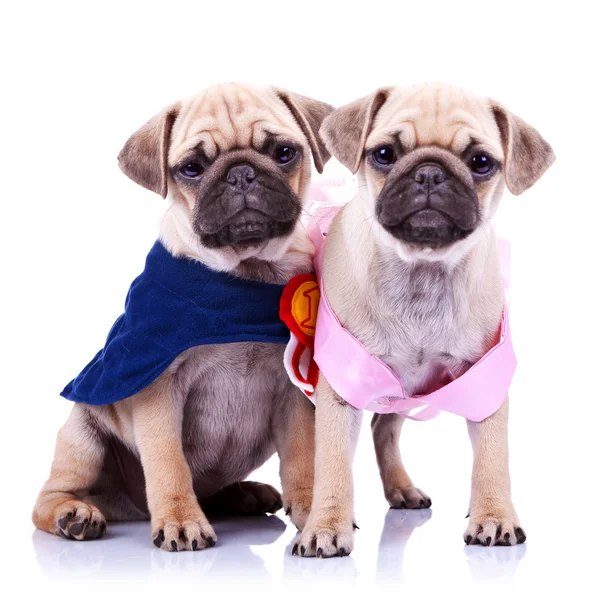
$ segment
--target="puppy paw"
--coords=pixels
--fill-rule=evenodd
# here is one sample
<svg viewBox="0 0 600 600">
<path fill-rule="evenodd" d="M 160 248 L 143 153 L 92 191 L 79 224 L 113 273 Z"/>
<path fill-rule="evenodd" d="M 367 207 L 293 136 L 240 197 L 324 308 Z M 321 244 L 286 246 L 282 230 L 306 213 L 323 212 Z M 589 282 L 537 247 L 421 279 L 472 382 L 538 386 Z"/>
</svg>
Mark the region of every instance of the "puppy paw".
<svg viewBox="0 0 600 600">
<path fill-rule="evenodd" d="M 196 520 L 171 519 L 153 520 L 152 537 L 153 544 L 158 548 L 171 552 L 175 552 L 187 550 L 192 551 L 196 551 L 211 547 L 216 544 L 217 537 L 213 529 L 205 518 L 195 519 Z"/>
<path fill-rule="evenodd" d="M 249 481 L 242 481 L 226 487 L 213 496 L 202 503 L 204 510 L 210 514 L 246 516 L 255 515 L 262 515 L 279 511 L 283 505 L 281 494 L 273 487 L 267 484 Z"/>
<path fill-rule="evenodd" d="M 512 546 L 516 544 L 522 544 L 526 539 L 526 535 L 524 531 L 520 526 L 518 520 L 515 515 L 487 515 L 471 515 L 469 525 L 464 534 L 464 540 L 467 545 L 498 546 Z"/>
<path fill-rule="evenodd" d="M 85 502 L 76 500 L 68 500 L 58 505 L 54 510 L 54 533 L 67 539 L 80 541 L 97 539 L 102 537 L 106 530 L 106 520 L 100 511 L 94 506 Z"/>
<path fill-rule="evenodd" d="M 236 485 L 239 490 L 239 508 L 241 514 L 256 515 L 261 515 L 267 513 L 273 514 L 280 510 L 283 506 L 282 497 L 279 491 L 270 485 L 257 482 L 243 481 Z"/>
<path fill-rule="evenodd" d="M 312 488 L 303 488 L 290 491 L 284 495 L 285 514 L 287 515 L 299 531 L 304 528 L 311 510 L 312 498 Z"/>
<path fill-rule="evenodd" d="M 415 487 L 405 488 L 394 487 L 385 491 L 385 496 L 392 508 L 401 509 L 423 509 L 430 508 L 432 504 L 430 497 L 419 489 Z"/>
<path fill-rule="evenodd" d="M 355 526 L 352 519 L 341 520 L 335 519 L 321 518 L 311 522 L 310 517 L 304 528 L 293 547 L 292 554 L 307 557 L 329 558 L 334 557 L 343 557 L 350 554 L 354 546 L 354 530 Z"/>
</svg>

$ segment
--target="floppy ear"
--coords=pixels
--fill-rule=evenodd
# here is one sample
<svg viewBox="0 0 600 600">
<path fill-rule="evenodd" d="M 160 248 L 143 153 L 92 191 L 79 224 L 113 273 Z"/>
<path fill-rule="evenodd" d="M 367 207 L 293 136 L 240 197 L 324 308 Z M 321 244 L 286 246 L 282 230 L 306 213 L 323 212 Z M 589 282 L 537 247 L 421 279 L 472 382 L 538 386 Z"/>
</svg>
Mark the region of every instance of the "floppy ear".
<svg viewBox="0 0 600 600">
<path fill-rule="evenodd" d="M 345 166 L 354 174 L 358 171 L 362 158 L 367 138 L 372 128 L 375 117 L 389 96 L 389 89 L 381 88 L 371 95 L 352 102 L 335 110 L 330 116 L 326 118 L 321 128 L 320 133 L 329 151 Z"/>
<path fill-rule="evenodd" d="M 499 129 L 504 153 L 504 175 L 507 187 L 513 195 L 518 195 L 531 187 L 543 174 L 555 160 L 555 156 L 551 147 L 542 137 L 537 130 L 498 104 L 492 102 L 492 110 Z"/>
<path fill-rule="evenodd" d="M 307 97 L 302 95 L 283 90 L 276 89 L 276 93 L 279 99 L 283 101 L 290 111 L 306 137 L 312 152 L 315 166 L 318 172 L 322 173 L 324 165 L 329 159 L 330 155 L 319 135 L 319 130 L 323 121 L 335 108 L 331 105 Z"/>
<path fill-rule="evenodd" d="M 148 189 L 159 194 L 165 199 L 167 195 L 168 169 L 167 159 L 172 126 L 179 113 L 180 107 L 178 103 L 165 109 L 155 116 L 133 134 L 127 141 L 118 156 L 118 164 L 122 171 L 135 182 Z"/>
</svg>

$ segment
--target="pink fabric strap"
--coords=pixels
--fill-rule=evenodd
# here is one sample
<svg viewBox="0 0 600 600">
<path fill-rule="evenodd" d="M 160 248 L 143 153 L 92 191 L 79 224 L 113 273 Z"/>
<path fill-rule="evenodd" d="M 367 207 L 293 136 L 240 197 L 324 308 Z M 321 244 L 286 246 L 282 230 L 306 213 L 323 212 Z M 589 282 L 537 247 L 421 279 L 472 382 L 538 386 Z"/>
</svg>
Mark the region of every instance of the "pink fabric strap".
<svg viewBox="0 0 600 600">
<path fill-rule="evenodd" d="M 321 298 L 317 316 L 314 359 L 331 386 L 342 398 L 357 409 L 365 409 L 378 413 L 401 413 L 413 420 L 429 420 L 444 410 L 459 415 L 473 421 L 481 421 L 495 412 L 503 403 L 516 368 L 516 358 L 512 346 L 507 305 L 503 310 L 498 343 L 464 374 L 432 393 L 407 398 L 400 378 L 385 362 L 370 354 L 358 340 L 342 326 L 329 304 L 323 288 L 322 271 L 324 236 L 332 217 L 341 207 L 326 207 L 320 215 L 316 215 L 315 224 L 308 229 L 316 249 L 315 266 L 321 292 Z M 508 288 L 508 270 L 509 248 L 507 242 L 498 242 L 504 283 Z"/>
</svg>

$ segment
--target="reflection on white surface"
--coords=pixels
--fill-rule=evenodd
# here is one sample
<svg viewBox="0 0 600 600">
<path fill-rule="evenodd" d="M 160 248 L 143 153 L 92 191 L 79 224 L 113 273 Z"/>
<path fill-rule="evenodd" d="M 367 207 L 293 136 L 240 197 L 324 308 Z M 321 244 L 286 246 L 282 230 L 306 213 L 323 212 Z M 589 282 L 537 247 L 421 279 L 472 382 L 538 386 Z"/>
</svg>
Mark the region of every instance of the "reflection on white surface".
<svg viewBox="0 0 600 600">
<path fill-rule="evenodd" d="M 467 557 L 473 581 L 478 586 L 500 585 L 511 588 L 515 582 L 515 577 L 519 563 L 526 553 L 526 543 L 511 547 L 497 547 L 487 548 L 480 546 L 465 546 L 464 551 Z"/>
<path fill-rule="evenodd" d="M 206 551 L 170 553 L 153 547 L 150 540 L 150 524 L 146 522 L 120 523 L 110 523 L 105 539 L 83 542 L 74 542 L 36 530 L 32 537 L 38 563 L 46 575 L 53 577 L 98 575 L 112 577 L 121 575 L 129 577 L 134 573 L 143 575 L 143 572 L 197 576 L 228 577 L 234 571 L 238 577 L 249 579 L 269 578 L 262 558 L 253 552 L 251 547 L 272 544 L 286 531 L 286 524 L 276 516 L 214 520 L 212 523 L 219 539 L 217 546 Z"/>
<path fill-rule="evenodd" d="M 427 529 L 432 516 L 432 510 L 409 511 L 389 510 L 383 515 L 374 513 L 357 534 L 356 549 L 350 557 L 330 559 L 307 559 L 291 555 L 291 549 L 297 533 L 294 527 L 277 516 L 215 519 L 213 525 L 219 538 L 217 547 L 199 552 L 168 553 L 151 546 L 149 522 L 110 523 L 107 536 L 102 540 L 87 542 L 73 542 L 38 531 L 33 532 L 32 541 L 39 567 L 48 579 L 78 578 L 96 582 L 151 580 L 153 586 L 174 580 L 179 583 L 202 581 L 204 585 L 228 583 L 241 585 L 284 584 L 286 590 L 316 589 L 325 583 L 334 584 L 341 590 L 359 589 L 367 581 L 381 586 L 399 588 L 416 576 L 414 564 L 416 557 L 420 572 L 426 565 L 427 555 L 433 559 L 427 540 L 412 544 L 412 539 L 417 529 Z M 512 548 L 465 547 L 462 562 L 466 558 L 470 568 L 473 585 L 492 580 L 501 587 L 512 583 L 519 562 L 525 553 L 525 546 Z M 454 539 L 454 558 L 462 545 Z M 441 543 L 440 553 L 446 551 Z"/>
<path fill-rule="evenodd" d="M 431 509 L 421 510 L 397 510 L 389 509 L 386 515 L 379 544 L 377 563 L 377 580 L 403 582 L 404 578 L 404 571 L 403 567 L 405 548 L 414 530 L 429 521 L 432 515 Z"/>
</svg>

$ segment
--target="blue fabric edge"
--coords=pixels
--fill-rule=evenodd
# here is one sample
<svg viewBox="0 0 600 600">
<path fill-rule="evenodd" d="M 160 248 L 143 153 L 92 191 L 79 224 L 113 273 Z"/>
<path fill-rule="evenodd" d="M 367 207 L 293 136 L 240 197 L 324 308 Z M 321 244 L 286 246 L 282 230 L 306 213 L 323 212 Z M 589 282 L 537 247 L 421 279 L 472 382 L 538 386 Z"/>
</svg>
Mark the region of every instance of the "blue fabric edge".
<svg viewBox="0 0 600 600">
<path fill-rule="evenodd" d="M 104 401 L 100 403 L 94 403 L 88 398 L 75 397 L 69 394 L 67 390 L 72 385 L 76 378 L 71 381 L 63 390 L 59 395 L 66 399 L 75 402 L 96 406 L 109 405 L 126 399 L 138 393 L 154 382 L 174 361 L 180 354 L 194 347 L 198 346 L 198 344 L 193 343 L 171 355 L 150 372 L 140 385 L 134 388 L 131 392 L 124 396 Z M 260 336 L 259 340 L 257 335 L 249 336 L 239 336 L 236 339 L 215 337 L 213 338 L 208 338 L 207 343 L 201 345 L 213 345 L 231 343 L 245 343 L 249 342 L 260 343 L 271 343 L 284 344 L 288 343 L 279 337 L 267 336 Z"/>
</svg>

